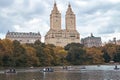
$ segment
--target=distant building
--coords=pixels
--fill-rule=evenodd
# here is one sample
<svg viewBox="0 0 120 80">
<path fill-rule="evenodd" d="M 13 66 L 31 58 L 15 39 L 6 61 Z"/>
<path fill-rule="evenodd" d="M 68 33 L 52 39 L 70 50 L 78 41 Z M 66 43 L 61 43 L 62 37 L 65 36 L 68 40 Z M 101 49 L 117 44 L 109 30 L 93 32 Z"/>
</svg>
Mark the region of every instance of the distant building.
<svg viewBox="0 0 120 80">
<path fill-rule="evenodd" d="M 81 39 L 81 44 L 82 44 L 87 47 L 95 47 L 93 46 L 97 47 L 102 46 L 102 44 L 101 37 L 94 37 L 92 33 L 90 37 L 88 37 Z"/>
<path fill-rule="evenodd" d="M 63 47 L 68 44 L 71 43 L 80 43 L 80 34 L 77 32 L 76 27 L 76 18 L 74 12 L 73 12 L 70 4 L 69 3 L 68 8 L 66 12 L 65 19 L 66 29 L 62 30 L 64 29 L 61 29 L 61 13 L 58 11 L 56 3 L 54 3 L 54 6 L 52 12 L 51 10 L 50 19 L 50 29 L 45 36 L 45 43 L 48 44 L 53 44 L 57 46 L 61 46 Z"/>
<path fill-rule="evenodd" d="M 21 43 L 33 43 L 37 40 L 41 40 L 41 36 L 39 32 L 38 33 L 28 32 L 30 33 L 20 32 L 10 32 L 8 31 L 6 35 L 6 39 L 9 39 L 13 41 L 14 40 L 16 40 L 20 42 Z"/>
<path fill-rule="evenodd" d="M 109 40 L 108 43 L 120 45 L 120 40 L 116 40 L 115 36 L 113 39 L 114 40 Z"/>
<path fill-rule="evenodd" d="M 117 40 L 116 44 L 117 42 L 117 45 L 120 45 L 120 40 Z"/>
</svg>

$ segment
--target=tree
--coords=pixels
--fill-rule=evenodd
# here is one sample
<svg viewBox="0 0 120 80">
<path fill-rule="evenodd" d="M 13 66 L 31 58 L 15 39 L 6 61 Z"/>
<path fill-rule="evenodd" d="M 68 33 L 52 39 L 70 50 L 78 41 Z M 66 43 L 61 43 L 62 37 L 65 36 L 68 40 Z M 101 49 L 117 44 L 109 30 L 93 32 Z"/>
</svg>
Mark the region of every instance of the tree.
<svg viewBox="0 0 120 80">
<path fill-rule="evenodd" d="M 74 46 L 83 48 L 83 45 L 79 43 L 69 43 L 71 44 L 67 44 L 64 48 L 65 50 L 69 50 L 71 47 L 75 47 Z"/>
<path fill-rule="evenodd" d="M 67 51 L 64 50 L 64 48 L 57 46 L 53 48 L 54 50 L 54 54 L 56 55 L 55 59 L 56 57 L 55 61 L 56 59 L 57 65 L 66 65 L 67 64 L 66 59 L 65 59 L 67 55 Z"/>
<path fill-rule="evenodd" d="M 103 47 L 103 51 L 107 52 L 108 54 L 111 58 L 112 61 L 116 52 L 116 44 L 113 44 L 109 43 L 104 46 Z"/>
<path fill-rule="evenodd" d="M 35 48 L 36 54 L 36 55 L 39 59 L 39 64 L 40 62 L 39 66 L 43 66 L 47 63 L 44 61 L 48 58 L 45 57 L 45 55 L 44 51 L 45 45 L 43 44 L 38 40 L 36 41 L 35 42 L 33 45 L 34 50 Z"/>
<path fill-rule="evenodd" d="M 104 62 L 109 63 L 111 59 L 111 58 L 107 52 L 104 52 L 103 56 L 104 60 Z"/>
<path fill-rule="evenodd" d="M 15 40 L 13 42 L 13 63 L 14 61 L 13 66 L 19 67 L 18 66 L 24 67 L 22 66 L 28 66 L 26 65 L 27 61 L 27 57 L 25 48 L 21 45 L 19 41 Z"/>
<path fill-rule="evenodd" d="M 116 48 L 116 52 L 113 58 L 113 61 L 116 62 L 120 62 L 120 46 L 117 46 Z"/>
<path fill-rule="evenodd" d="M 39 66 L 40 65 L 39 58 L 37 56 L 36 51 L 33 47 L 25 45 L 23 47 L 25 48 L 27 57 L 26 56 L 27 61 L 26 65 L 27 63 L 27 66 L 31 67 L 29 66 Z"/>
<path fill-rule="evenodd" d="M 73 46 L 75 47 L 71 47 L 68 52 L 68 55 L 66 57 L 67 61 L 74 65 L 77 65 L 84 64 L 86 59 L 84 58 L 86 58 L 85 53 L 86 55 L 86 51 L 82 48 L 77 47 Z"/>
<path fill-rule="evenodd" d="M 102 55 L 103 55 L 100 48 L 96 47 L 89 47 L 91 48 L 86 48 L 86 53 L 88 57 L 88 60 L 87 60 L 89 64 L 99 64 L 104 62 L 103 59 Z"/>
<path fill-rule="evenodd" d="M 0 40 L 0 66 L 3 66 L 3 60 L 2 60 L 5 49 L 3 45 L 2 40 Z"/>
<path fill-rule="evenodd" d="M 0 45 L 1 48 L 0 51 L 1 56 L 2 66 L 6 67 L 11 66 L 12 66 L 12 61 L 13 63 L 12 59 L 13 51 L 12 42 L 11 41 L 7 39 L 4 39 L 0 41 L 1 42 Z"/>
</svg>

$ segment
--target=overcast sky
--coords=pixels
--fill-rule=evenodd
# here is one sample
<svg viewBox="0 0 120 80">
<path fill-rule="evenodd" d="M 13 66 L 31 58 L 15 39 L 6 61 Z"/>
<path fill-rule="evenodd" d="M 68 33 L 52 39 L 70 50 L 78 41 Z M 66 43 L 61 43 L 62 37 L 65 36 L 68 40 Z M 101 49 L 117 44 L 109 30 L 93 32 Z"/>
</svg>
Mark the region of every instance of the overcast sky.
<svg viewBox="0 0 120 80">
<path fill-rule="evenodd" d="M 97 37 L 101 37 L 103 42 L 106 41 L 110 40 L 108 39 L 113 39 L 113 37 L 117 37 L 115 38 L 120 39 L 120 0 L 56 0 L 57 5 L 58 9 L 61 13 L 62 17 L 62 27 L 64 30 L 65 26 L 65 14 L 69 3 L 71 4 L 73 12 L 76 14 L 76 27 L 79 33 L 81 38 L 88 37 L 92 33 Z M 0 0 L 0 38 L 5 38 L 5 36 L 8 31 L 21 32 L 40 32 L 42 36 L 42 41 L 44 40 L 43 38 L 50 27 L 50 19 L 49 19 L 51 11 L 53 8 L 54 0 Z"/>
</svg>

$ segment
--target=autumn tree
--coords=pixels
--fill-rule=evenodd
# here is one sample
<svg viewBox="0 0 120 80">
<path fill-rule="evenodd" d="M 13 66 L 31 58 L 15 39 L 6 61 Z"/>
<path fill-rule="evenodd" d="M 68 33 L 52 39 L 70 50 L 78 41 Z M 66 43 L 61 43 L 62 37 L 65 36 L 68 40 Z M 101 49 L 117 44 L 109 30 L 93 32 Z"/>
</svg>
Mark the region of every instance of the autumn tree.
<svg viewBox="0 0 120 80">
<path fill-rule="evenodd" d="M 63 47 L 56 46 L 55 48 L 54 46 L 54 54 L 56 55 L 55 59 L 56 58 L 57 65 L 66 65 L 67 64 L 66 59 L 65 59 L 67 55 L 67 51 L 65 51 Z"/>
<path fill-rule="evenodd" d="M 112 61 L 116 52 L 116 44 L 109 43 L 103 46 L 103 51 L 104 49 L 111 58 Z"/>
<path fill-rule="evenodd" d="M 30 67 L 31 66 L 39 66 L 40 62 L 39 63 L 39 58 L 37 56 L 36 51 L 33 47 L 26 45 L 22 46 L 25 48 L 27 57 L 25 58 L 27 58 L 27 62 L 26 65 Z"/>
<path fill-rule="evenodd" d="M 12 66 L 12 61 L 13 63 L 12 58 L 13 51 L 12 42 L 11 41 L 7 39 L 4 39 L 0 41 L 1 43 L 0 44 L 1 50 L 0 48 L 1 52 L 0 50 L 1 57 L 2 61 L 1 59 L 2 63 L 2 66 L 6 67 L 11 66 Z"/>
<path fill-rule="evenodd" d="M 3 45 L 2 40 L 0 40 L 0 66 L 3 66 L 3 61 L 2 60 L 5 49 Z"/>
<path fill-rule="evenodd" d="M 101 49 L 96 47 L 89 47 L 91 48 L 86 48 L 87 53 L 86 51 L 88 57 L 92 59 L 91 63 L 89 64 L 99 64 L 103 63 L 103 59 Z"/>
<path fill-rule="evenodd" d="M 13 60 L 14 64 L 13 65 L 17 67 L 20 66 L 18 67 L 23 66 L 28 66 L 26 65 L 27 61 L 26 57 L 27 59 L 27 57 L 25 49 L 20 43 L 19 41 L 15 40 L 13 42 L 13 58 L 14 62 Z"/>
<path fill-rule="evenodd" d="M 46 57 L 44 53 L 44 49 L 45 45 L 43 44 L 38 40 L 36 41 L 35 42 L 33 45 L 34 50 L 35 49 L 37 57 L 39 58 L 39 64 L 40 62 L 39 66 L 43 66 L 47 63 L 45 63 L 46 58 L 44 57 Z"/>
</svg>

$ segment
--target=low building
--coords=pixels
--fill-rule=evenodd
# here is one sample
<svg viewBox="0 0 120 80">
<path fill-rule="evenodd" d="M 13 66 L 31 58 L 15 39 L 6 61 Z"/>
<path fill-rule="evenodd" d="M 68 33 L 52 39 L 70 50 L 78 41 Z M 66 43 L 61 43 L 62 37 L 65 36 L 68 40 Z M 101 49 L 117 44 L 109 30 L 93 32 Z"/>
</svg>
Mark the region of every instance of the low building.
<svg viewBox="0 0 120 80">
<path fill-rule="evenodd" d="M 81 39 L 81 44 L 82 44 L 86 47 L 95 47 L 93 46 L 97 47 L 102 46 L 102 44 L 101 37 L 94 37 L 92 33 L 90 37 L 88 37 Z"/>
<path fill-rule="evenodd" d="M 20 32 L 10 32 L 8 31 L 6 35 L 6 39 L 9 39 L 13 41 L 14 40 L 16 40 L 23 44 L 24 43 L 33 43 L 37 40 L 40 40 L 41 42 L 41 36 L 39 32 L 38 33 L 28 32 L 30 33 Z"/>
</svg>

